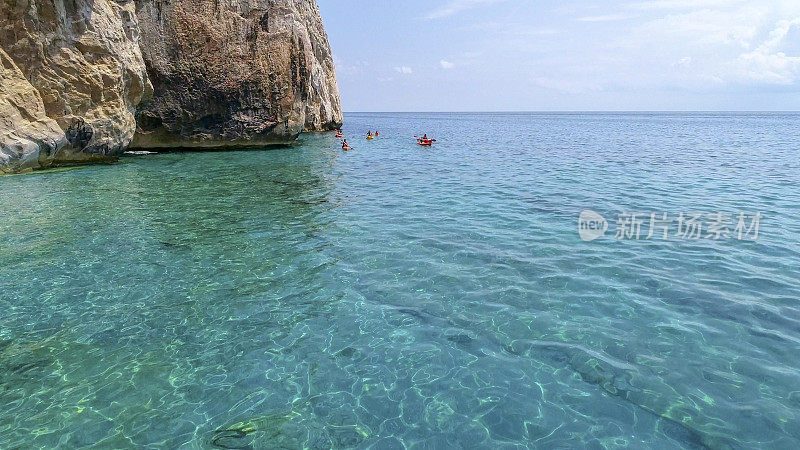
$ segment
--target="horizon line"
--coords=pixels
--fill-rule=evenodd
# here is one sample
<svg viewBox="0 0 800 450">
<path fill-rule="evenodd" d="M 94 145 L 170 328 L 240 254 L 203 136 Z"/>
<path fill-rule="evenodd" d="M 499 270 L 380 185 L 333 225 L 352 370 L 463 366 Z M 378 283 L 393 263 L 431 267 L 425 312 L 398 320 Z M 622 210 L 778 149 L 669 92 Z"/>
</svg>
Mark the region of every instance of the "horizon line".
<svg viewBox="0 0 800 450">
<path fill-rule="evenodd" d="M 406 110 L 365 111 L 343 111 L 344 114 L 410 113 L 479 113 L 483 114 L 500 113 L 523 113 L 552 114 L 575 113 L 579 114 L 592 113 L 665 113 L 710 113 L 714 114 L 725 113 L 779 113 L 783 114 L 790 113 L 795 114 L 800 112 L 800 110 L 454 110 L 450 111 L 436 110 L 420 110 L 416 111 Z"/>
</svg>

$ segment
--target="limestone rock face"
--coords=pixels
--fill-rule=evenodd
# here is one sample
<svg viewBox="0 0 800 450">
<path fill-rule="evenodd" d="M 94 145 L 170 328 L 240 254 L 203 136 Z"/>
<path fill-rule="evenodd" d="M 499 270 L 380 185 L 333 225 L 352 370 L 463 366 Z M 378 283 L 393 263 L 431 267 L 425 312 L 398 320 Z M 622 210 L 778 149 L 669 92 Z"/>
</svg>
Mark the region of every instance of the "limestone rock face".
<svg viewBox="0 0 800 450">
<path fill-rule="evenodd" d="M 136 10 L 140 25 L 142 51 L 154 89 L 153 98 L 140 104 L 137 116 L 138 130 L 133 146 L 141 148 L 168 147 L 242 147 L 291 141 L 302 131 L 333 129 L 342 123 L 342 115 L 331 52 L 316 2 L 312 0 L 136 0 Z"/>
<path fill-rule="evenodd" d="M 55 121 L 47 117 L 42 100 L 38 92 L 29 82 L 7 54 L 0 48 L 0 172 L 19 172 L 47 165 L 55 156 L 57 150 L 67 144 L 64 133 Z"/>
<path fill-rule="evenodd" d="M 138 43 L 138 27 L 133 3 L 126 0 L 0 0 L 0 45 L 19 68 L 32 87 L 39 93 L 46 116 L 55 121 L 61 130 L 64 138 L 57 140 L 57 149 L 47 148 L 48 158 L 39 158 L 41 164 L 103 160 L 116 156 L 129 146 L 135 132 L 135 106 L 151 91 Z"/>
<path fill-rule="evenodd" d="M 61 164 L 113 159 L 131 146 L 143 148 L 236 148 L 288 142 L 304 131 L 327 130 L 341 125 L 342 115 L 331 52 L 315 0 L 0 0 L 0 172 L 15 172 Z"/>
</svg>

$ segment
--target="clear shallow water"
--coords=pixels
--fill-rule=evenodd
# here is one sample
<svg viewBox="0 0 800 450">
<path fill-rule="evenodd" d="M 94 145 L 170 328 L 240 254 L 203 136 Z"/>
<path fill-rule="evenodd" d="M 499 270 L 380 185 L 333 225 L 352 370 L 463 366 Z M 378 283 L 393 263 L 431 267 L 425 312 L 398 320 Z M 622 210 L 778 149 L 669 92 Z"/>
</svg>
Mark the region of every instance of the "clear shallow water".
<svg viewBox="0 0 800 450">
<path fill-rule="evenodd" d="M 0 178 L 0 447 L 302 448 L 523 448 L 798 448 L 800 441 L 800 196 L 797 189 L 800 115 L 349 114 L 345 130 L 356 151 L 341 153 L 333 135 L 306 136 L 298 147 L 266 151 L 168 154 L 125 158 L 118 164 Z M 580 241 L 576 218 L 583 209 L 594 209 L 613 221 L 619 212 L 762 212 L 759 241 Z M 416 147 L 411 136 L 425 131 L 440 141 L 431 149 Z M 377 126 L 384 136 L 369 143 L 353 135 Z"/>
</svg>

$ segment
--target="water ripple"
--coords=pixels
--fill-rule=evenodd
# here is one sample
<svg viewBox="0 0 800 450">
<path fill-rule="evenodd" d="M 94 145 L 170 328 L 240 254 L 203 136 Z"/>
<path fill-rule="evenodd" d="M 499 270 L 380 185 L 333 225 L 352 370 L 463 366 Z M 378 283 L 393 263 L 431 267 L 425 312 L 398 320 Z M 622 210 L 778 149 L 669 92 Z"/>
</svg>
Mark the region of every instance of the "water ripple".
<svg viewBox="0 0 800 450">
<path fill-rule="evenodd" d="M 177 153 L 125 158 L 120 164 L 0 178 L 3 201 L 0 229 L 0 375 L 0 447 L 205 448 L 566 448 L 795 448 L 800 446 L 800 271 L 800 240 L 797 141 L 800 116 L 764 114 L 349 114 L 345 134 L 379 128 L 384 136 L 342 154 L 333 135 L 308 135 L 294 148 L 228 153 Z M 760 211 L 766 216 L 758 242 L 723 241 L 581 242 L 575 229 L 578 213 L 592 208 L 610 219 L 623 212 Z M 419 148 L 408 137 L 423 131 L 440 139 L 432 149 Z"/>
</svg>

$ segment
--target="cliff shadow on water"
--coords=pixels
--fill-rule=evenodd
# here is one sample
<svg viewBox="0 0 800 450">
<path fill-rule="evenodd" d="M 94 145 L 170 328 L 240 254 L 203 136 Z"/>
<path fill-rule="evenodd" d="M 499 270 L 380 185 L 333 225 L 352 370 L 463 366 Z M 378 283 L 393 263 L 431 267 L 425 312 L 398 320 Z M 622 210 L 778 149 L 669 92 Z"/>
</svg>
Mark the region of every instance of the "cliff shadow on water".
<svg viewBox="0 0 800 450">
<path fill-rule="evenodd" d="M 144 156 L 150 154 L 175 153 L 211 153 L 240 152 L 263 151 L 275 150 L 300 147 L 298 142 L 286 142 L 284 143 L 263 144 L 258 146 L 250 145 L 244 145 L 240 147 L 224 147 L 220 146 L 212 147 L 194 147 L 186 146 L 164 147 L 156 147 L 140 148 L 132 147 L 121 156 L 125 157 L 138 156 Z"/>
</svg>

